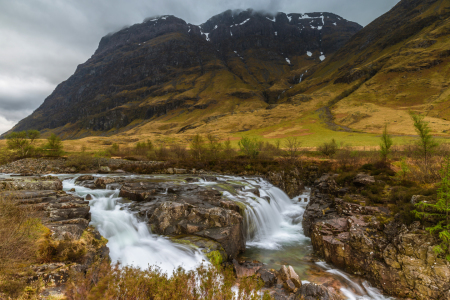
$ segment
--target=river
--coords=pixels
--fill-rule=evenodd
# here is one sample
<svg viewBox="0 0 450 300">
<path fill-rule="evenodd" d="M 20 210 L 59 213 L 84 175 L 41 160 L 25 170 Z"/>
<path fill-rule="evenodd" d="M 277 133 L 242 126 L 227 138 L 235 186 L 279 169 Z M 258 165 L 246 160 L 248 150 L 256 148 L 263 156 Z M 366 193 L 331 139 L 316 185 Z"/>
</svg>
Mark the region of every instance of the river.
<svg viewBox="0 0 450 300">
<path fill-rule="evenodd" d="M 200 182 L 186 183 L 181 175 L 141 176 L 131 174 L 130 179 L 169 181 L 175 181 L 179 184 L 196 184 L 219 190 L 225 198 L 240 202 L 246 206 L 244 218 L 246 241 L 246 251 L 240 255 L 240 259 L 260 261 L 277 270 L 283 265 L 291 265 L 305 282 L 311 282 L 332 286 L 348 299 L 394 299 L 383 295 L 378 290 L 362 279 L 338 270 L 314 257 L 310 239 L 304 235 L 301 222 L 304 210 L 309 200 L 309 190 L 306 190 L 303 194 L 291 199 L 281 190 L 263 179 L 253 177 L 249 178 L 232 176 L 217 176 L 217 180 L 213 181 L 200 180 Z M 144 268 L 156 265 L 169 274 L 179 266 L 188 269 L 193 269 L 206 260 L 201 252 L 188 246 L 172 242 L 166 237 L 152 234 L 145 221 L 136 217 L 128 208 L 130 202 L 119 197 L 119 190 L 109 189 L 92 189 L 77 185 L 73 176 L 59 175 L 63 182 L 64 191 L 75 189 L 74 193 L 82 197 L 92 195 L 90 202 L 92 219 L 91 224 L 107 239 L 112 261 Z"/>
</svg>

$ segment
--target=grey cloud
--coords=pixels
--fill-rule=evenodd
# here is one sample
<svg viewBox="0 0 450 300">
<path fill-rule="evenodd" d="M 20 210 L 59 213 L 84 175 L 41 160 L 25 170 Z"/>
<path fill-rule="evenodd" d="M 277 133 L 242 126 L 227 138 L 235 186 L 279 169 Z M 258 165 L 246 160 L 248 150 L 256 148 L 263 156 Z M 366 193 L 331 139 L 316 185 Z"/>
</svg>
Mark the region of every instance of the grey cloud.
<svg viewBox="0 0 450 300">
<path fill-rule="evenodd" d="M 66 80 L 75 70 L 77 66 L 87 60 L 94 52 L 102 36 L 120 29 L 125 26 L 141 22 L 147 17 L 168 14 L 177 16 L 193 24 L 201 24 L 210 17 L 229 9 L 248 9 L 261 10 L 274 13 L 281 11 L 288 13 L 302 13 L 318 11 L 332 12 L 350 20 L 365 25 L 394 6 L 399 0 L 316 0 L 230 0 L 226 1 L 212 0 L 68 0 L 62 1 L 28 0 L 13 1 L 9 0 L 0 0 L 0 95 L 0 131 L 36 109 L 61 81 Z"/>
</svg>

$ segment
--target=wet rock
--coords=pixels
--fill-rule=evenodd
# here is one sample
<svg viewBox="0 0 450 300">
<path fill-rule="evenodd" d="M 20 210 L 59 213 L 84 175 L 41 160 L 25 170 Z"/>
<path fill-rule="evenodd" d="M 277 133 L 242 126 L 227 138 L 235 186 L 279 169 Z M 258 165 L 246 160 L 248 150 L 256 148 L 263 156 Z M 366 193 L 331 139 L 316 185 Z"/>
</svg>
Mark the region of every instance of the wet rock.
<svg viewBox="0 0 450 300">
<path fill-rule="evenodd" d="M 278 273 L 280 277 L 283 281 L 285 281 L 289 279 L 290 279 L 289 271 L 287 266 L 283 265 L 280 269 Z"/>
<path fill-rule="evenodd" d="M 94 180 L 95 178 L 91 175 L 82 175 L 84 176 L 80 176 L 74 181 L 78 182 L 81 181 Z"/>
<path fill-rule="evenodd" d="M 360 173 L 356 175 L 353 181 L 354 184 L 356 185 L 363 186 L 370 185 L 375 183 L 375 179 L 374 177 L 364 173 Z"/>
<path fill-rule="evenodd" d="M 86 195 L 85 200 L 92 200 L 93 198 L 91 194 L 87 194 L 89 195 Z"/>
<path fill-rule="evenodd" d="M 187 173 L 187 169 L 182 169 L 174 168 L 174 173 L 177 174 L 185 174 Z"/>
<path fill-rule="evenodd" d="M 233 258 L 245 249 L 245 241 L 243 231 L 243 220 L 240 214 L 240 207 L 234 202 L 222 197 L 220 192 L 196 185 L 179 185 L 168 182 L 139 181 L 124 183 L 120 191 L 120 196 L 136 201 L 130 208 L 138 211 L 139 215 L 147 217 L 153 233 L 175 236 L 180 235 L 194 235 L 214 240 L 221 244 L 227 255 L 226 259 Z"/>
<path fill-rule="evenodd" d="M 264 282 L 264 286 L 267 288 L 269 288 L 275 285 L 276 281 L 276 277 L 274 273 L 263 268 L 262 268 L 258 270 L 257 273 L 260 277 L 263 282 Z"/>
<path fill-rule="evenodd" d="M 101 166 L 98 171 L 100 172 L 98 173 L 106 174 L 111 173 L 111 171 L 110 167 L 106 166 Z"/>
<path fill-rule="evenodd" d="M 234 258 L 233 262 L 233 266 L 235 271 L 238 278 L 249 277 L 250 277 L 256 274 L 263 266 L 263 264 L 259 262 L 244 262 L 240 263 L 236 260 Z"/>
<path fill-rule="evenodd" d="M 294 300 L 315 300 L 319 299 L 324 300 L 341 300 L 345 299 L 335 293 L 336 292 L 331 288 L 326 287 L 322 285 L 318 285 L 312 283 L 306 284 L 305 284 L 300 287 L 296 293 Z"/>
<path fill-rule="evenodd" d="M 175 237 L 171 238 L 172 241 L 178 243 L 196 248 L 202 251 L 209 260 L 212 263 L 216 265 L 226 261 L 228 256 L 223 248 L 220 243 L 213 240 L 197 236 L 186 236 L 182 237 Z"/>
<path fill-rule="evenodd" d="M 256 188 L 254 189 L 247 189 L 243 191 L 252 193 L 258 197 L 260 197 L 260 193 L 258 188 L 257 190 Z"/>
<path fill-rule="evenodd" d="M 187 177 L 189 178 L 185 178 L 185 181 L 189 183 L 194 182 L 199 182 L 199 179 L 197 178 Z"/>
<path fill-rule="evenodd" d="M 98 177 L 94 182 L 95 187 L 101 189 L 106 189 L 107 185 L 115 183 L 119 183 L 124 181 L 126 179 L 122 177 Z"/>
<path fill-rule="evenodd" d="M 294 283 L 289 279 L 285 281 L 283 287 L 284 285 L 284 287 L 288 292 L 293 293 L 297 291 L 297 289 Z"/>
<path fill-rule="evenodd" d="M 217 177 L 213 176 L 204 176 L 202 177 L 205 181 L 210 182 L 215 182 L 217 181 Z"/>
</svg>

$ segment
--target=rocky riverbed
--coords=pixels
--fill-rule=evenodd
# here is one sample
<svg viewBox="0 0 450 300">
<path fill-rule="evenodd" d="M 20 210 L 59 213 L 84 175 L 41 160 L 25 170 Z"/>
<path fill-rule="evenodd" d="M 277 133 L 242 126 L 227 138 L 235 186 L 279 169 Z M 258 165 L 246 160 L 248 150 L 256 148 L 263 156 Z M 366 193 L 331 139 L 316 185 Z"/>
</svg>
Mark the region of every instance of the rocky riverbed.
<svg viewBox="0 0 450 300">
<path fill-rule="evenodd" d="M 122 173 L 118 175 L 66 175 L 59 178 L 66 179 L 71 178 L 71 188 L 64 191 L 61 179 L 51 176 L 8 176 L 0 181 L 0 193 L 21 205 L 32 205 L 39 210 L 42 223 L 51 230 L 55 239 L 79 240 L 85 232 L 91 232 L 98 240 L 102 238 L 96 230 L 88 226 L 93 212 L 93 203 L 113 208 L 112 213 L 129 211 L 150 228 L 151 232 L 168 237 L 170 242 L 199 251 L 214 263 L 232 262 L 237 274 L 258 275 L 276 299 L 341 299 L 343 295 L 329 285 L 322 286 L 295 279 L 300 275 L 286 266 L 290 276 L 285 275 L 284 267 L 277 271 L 260 262 L 240 260 L 237 255 L 245 250 L 246 241 L 254 235 L 255 226 L 264 229 L 282 210 L 266 215 L 261 210 L 267 205 L 275 207 L 287 204 L 277 203 L 273 195 L 265 193 L 273 188 L 261 188 L 261 182 L 251 180 L 246 183 L 238 180 L 191 170 L 175 169 L 165 169 L 162 173 L 170 174 L 181 173 L 186 175 L 173 175 L 169 181 L 158 175 L 141 177 Z M 366 277 L 374 284 L 390 294 L 420 299 L 440 299 L 435 297 L 447 297 L 449 264 L 435 256 L 430 251 L 433 242 L 428 235 L 415 224 L 409 227 L 393 222 L 385 224 L 381 221 L 390 211 L 381 207 L 372 207 L 346 202 L 340 199 L 347 191 L 336 184 L 334 175 L 325 175 L 314 182 L 311 197 L 302 221 L 304 233 L 310 237 L 316 253 L 334 265 L 353 274 Z M 33 266 L 41 278 L 61 278 L 50 283 L 49 288 L 61 287 L 67 278 L 69 268 L 64 261 L 53 265 Z M 267 178 L 293 195 L 304 187 L 297 174 L 268 173 Z M 108 256 L 108 248 L 98 246 L 79 262 L 70 265 L 71 269 L 86 270 L 95 259 Z M 27 166 L 35 166 L 33 170 L 41 174 L 51 171 L 35 167 L 46 162 L 25 160 L 3 167 L 10 173 L 22 173 Z M 372 184 L 374 179 L 363 174 L 354 178 L 359 187 Z M 246 207 L 252 207 L 256 223 L 249 223 L 249 212 Z M 137 238 L 152 239 L 151 234 L 140 231 Z M 311 178 L 317 177 L 317 169 L 309 168 Z M 93 213 L 102 214 L 108 212 L 96 209 Z M 78 193 L 75 187 L 83 187 L 83 193 Z M 104 204 L 98 202 L 99 197 L 103 197 Z M 287 203 L 291 203 L 290 199 L 285 195 Z M 114 249 L 113 257 L 118 255 Z M 292 220 L 299 219 L 294 215 Z"/>
</svg>

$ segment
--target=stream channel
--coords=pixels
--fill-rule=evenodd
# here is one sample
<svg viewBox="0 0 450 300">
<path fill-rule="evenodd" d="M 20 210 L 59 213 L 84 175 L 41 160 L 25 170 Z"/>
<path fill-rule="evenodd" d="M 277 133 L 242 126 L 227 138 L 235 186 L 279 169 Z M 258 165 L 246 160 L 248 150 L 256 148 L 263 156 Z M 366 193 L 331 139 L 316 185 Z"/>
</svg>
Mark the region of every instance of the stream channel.
<svg viewBox="0 0 450 300">
<path fill-rule="evenodd" d="M 239 260 L 258 260 L 277 270 L 283 265 L 291 265 L 305 282 L 312 282 L 333 287 L 348 299 L 395 299 L 383 295 L 366 281 L 336 269 L 314 257 L 310 239 L 304 235 L 301 222 L 305 208 L 309 200 L 309 190 L 307 189 L 300 195 L 291 199 L 281 190 L 261 178 L 253 177 L 217 176 L 217 181 L 206 181 L 199 176 L 199 182 L 187 183 L 184 179 L 188 176 L 176 175 L 126 175 L 126 179 L 135 180 L 149 180 L 159 182 L 173 182 L 181 185 L 194 184 L 218 190 L 227 198 L 245 205 L 244 225 L 246 238 L 246 251 L 240 255 Z M 73 175 L 58 175 L 63 181 L 63 187 L 65 191 L 75 190 L 74 194 L 83 197 L 92 195 L 90 202 L 92 223 L 107 240 L 112 261 L 144 268 L 155 265 L 170 273 L 179 266 L 188 269 L 193 269 L 206 260 L 204 256 L 198 249 L 191 248 L 187 245 L 175 243 L 163 236 L 152 234 L 146 222 L 128 209 L 131 201 L 119 197 L 119 191 L 115 185 L 107 186 L 107 189 L 93 189 L 77 185 Z M 114 176 L 116 175 L 93 175 L 97 177 Z M 254 194 L 255 189 L 259 190 L 259 195 Z"/>
</svg>

